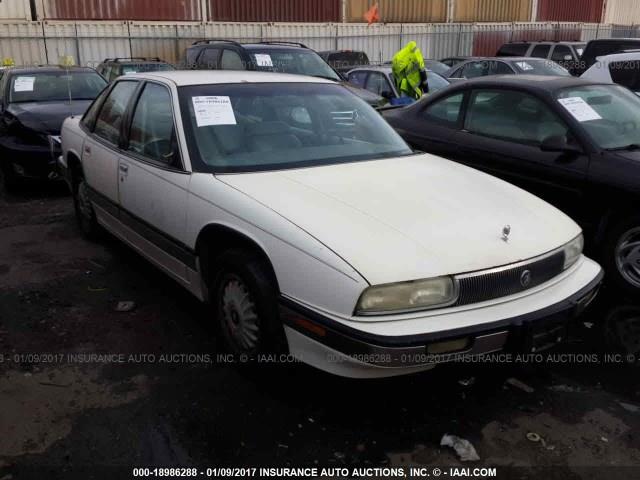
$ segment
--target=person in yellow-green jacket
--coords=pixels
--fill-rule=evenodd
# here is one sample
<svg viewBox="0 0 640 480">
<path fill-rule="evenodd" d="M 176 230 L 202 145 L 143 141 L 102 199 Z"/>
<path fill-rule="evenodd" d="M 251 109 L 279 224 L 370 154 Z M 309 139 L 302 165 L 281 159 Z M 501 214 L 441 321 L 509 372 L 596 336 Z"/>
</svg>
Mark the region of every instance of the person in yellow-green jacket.
<svg viewBox="0 0 640 480">
<path fill-rule="evenodd" d="M 398 91 L 402 97 L 408 97 L 416 100 L 422 97 L 425 92 L 428 92 L 427 77 L 423 56 L 415 41 L 410 41 L 407 45 L 395 54 L 392 59 L 392 71 L 396 86 Z"/>
</svg>

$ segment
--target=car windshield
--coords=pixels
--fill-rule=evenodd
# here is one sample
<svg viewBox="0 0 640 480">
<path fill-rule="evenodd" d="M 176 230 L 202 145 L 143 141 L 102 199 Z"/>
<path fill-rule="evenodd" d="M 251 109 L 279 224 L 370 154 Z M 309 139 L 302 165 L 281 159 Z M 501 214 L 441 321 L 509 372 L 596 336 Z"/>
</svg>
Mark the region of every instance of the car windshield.
<svg viewBox="0 0 640 480">
<path fill-rule="evenodd" d="M 176 70 L 172 65 L 163 63 L 144 63 L 142 64 L 130 64 L 122 66 L 122 74 L 125 75 L 129 74 L 138 73 L 160 71 L 165 71 Z"/>
<path fill-rule="evenodd" d="M 637 115 L 640 110 L 640 98 L 627 89 L 616 85 L 587 85 L 578 87 L 573 87 L 560 90 L 557 96 L 558 102 L 579 122 L 590 137 L 601 149 L 635 149 L 640 148 L 640 120 Z"/>
<path fill-rule="evenodd" d="M 180 102 L 194 170 L 208 172 L 234 172 L 271 170 L 314 166 L 393 157 L 412 154 L 412 150 L 372 107 L 341 85 L 308 83 L 273 83 L 256 84 L 206 85 L 180 87 Z"/>
<path fill-rule="evenodd" d="M 450 68 L 448 65 L 438 61 L 434 60 L 425 60 L 425 65 L 426 69 L 433 71 L 440 75 L 442 75 L 446 73 Z"/>
<path fill-rule="evenodd" d="M 72 100 L 93 100 L 108 83 L 97 73 L 85 71 L 79 72 L 60 70 L 59 72 L 33 73 L 15 74 L 11 79 L 9 102 L 14 103 L 60 101 L 68 101 L 70 96 Z"/>
<path fill-rule="evenodd" d="M 522 74 L 539 75 L 562 76 L 570 76 L 570 73 L 563 67 L 552 61 L 544 59 L 535 59 L 529 58 L 527 59 L 514 61 L 513 64 L 518 72 Z"/>
<path fill-rule="evenodd" d="M 341 80 L 334 70 L 314 51 L 300 48 L 301 49 L 277 49 L 251 50 L 250 53 L 258 71 L 267 71 L 314 76 L 339 81 Z"/>
</svg>

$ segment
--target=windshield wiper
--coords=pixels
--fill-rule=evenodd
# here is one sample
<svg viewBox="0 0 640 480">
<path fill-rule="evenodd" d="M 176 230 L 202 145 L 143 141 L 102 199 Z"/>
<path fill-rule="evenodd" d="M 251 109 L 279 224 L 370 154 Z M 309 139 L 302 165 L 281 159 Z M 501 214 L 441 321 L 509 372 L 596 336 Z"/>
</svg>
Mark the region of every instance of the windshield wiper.
<svg viewBox="0 0 640 480">
<path fill-rule="evenodd" d="M 619 147 L 609 148 L 605 150 L 609 151 L 633 151 L 640 150 L 640 144 L 637 144 L 633 143 L 628 145 Z"/>
</svg>

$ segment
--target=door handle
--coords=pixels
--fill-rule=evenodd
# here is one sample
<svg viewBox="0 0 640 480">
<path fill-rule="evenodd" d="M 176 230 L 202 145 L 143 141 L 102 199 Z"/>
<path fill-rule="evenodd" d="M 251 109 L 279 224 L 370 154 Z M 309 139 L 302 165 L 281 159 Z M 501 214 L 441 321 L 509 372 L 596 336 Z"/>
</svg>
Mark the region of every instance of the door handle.
<svg viewBox="0 0 640 480">
<path fill-rule="evenodd" d="M 89 146 L 85 146 L 84 149 L 84 153 L 90 155 L 91 155 L 92 151 L 90 147 Z"/>
<path fill-rule="evenodd" d="M 124 173 L 128 173 L 128 169 L 129 169 L 128 165 L 124 164 L 120 164 L 119 167 L 120 171 Z"/>
</svg>

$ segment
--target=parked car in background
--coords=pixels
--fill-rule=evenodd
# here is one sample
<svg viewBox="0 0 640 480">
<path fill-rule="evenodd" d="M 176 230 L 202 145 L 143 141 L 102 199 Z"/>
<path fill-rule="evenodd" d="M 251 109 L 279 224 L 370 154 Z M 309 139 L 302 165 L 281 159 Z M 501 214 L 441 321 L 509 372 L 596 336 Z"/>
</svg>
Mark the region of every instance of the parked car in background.
<svg viewBox="0 0 640 480">
<path fill-rule="evenodd" d="M 616 83 L 628 88 L 635 93 L 640 95 L 640 51 L 608 55 L 602 57 L 598 57 L 597 62 L 588 69 L 581 77 L 582 79 L 595 82 Z"/>
<path fill-rule="evenodd" d="M 499 57 L 529 57 L 546 59 L 557 63 L 569 71 L 574 68 L 579 61 L 584 51 L 586 44 L 585 42 L 568 41 L 560 41 L 556 42 L 550 41 L 521 41 L 517 42 L 510 42 L 502 45 L 496 54 Z"/>
<path fill-rule="evenodd" d="M 369 59 L 365 52 L 349 50 L 333 50 L 327 51 L 318 52 L 321 57 L 336 71 L 340 74 L 344 76 L 347 72 L 356 67 L 365 66 L 370 64 Z"/>
<path fill-rule="evenodd" d="M 538 198 L 500 180 L 431 155 L 414 153 L 375 110 L 336 82 L 311 77 L 257 72 L 179 72 L 130 75 L 119 79 L 99 97 L 83 118 L 68 119 L 64 124 L 61 166 L 71 187 L 83 233 L 95 236 L 100 225 L 114 233 L 203 301 L 208 299 L 209 319 L 218 322 L 226 349 L 249 358 L 259 353 L 283 351 L 317 368 L 348 377 L 382 377 L 426 370 L 458 353 L 481 354 L 508 348 L 529 352 L 543 350 L 564 339 L 567 322 L 593 300 L 602 277 L 600 266 L 582 255 L 582 231 L 570 218 Z"/>
<path fill-rule="evenodd" d="M 482 58 L 483 57 L 471 56 L 456 56 L 452 57 L 447 57 L 440 60 L 440 63 L 442 63 L 450 67 L 452 67 L 464 61 L 478 58 Z"/>
<path fill-rule="evenodd" d="M 159 58 L 148 58 L 140 57 L 138 58 L 109 58 L 104 60 L 96 69 L 108 82 L 111 82 L 120 76 L 130 74 L 141 72 L 147 72 L 175 70 L 175 67 L 165 62 Z"/>
<path fill-rule="evenodd" d="M 426 69 L 430 71 L 434 72 L 441 76 L 450 69 L 450 66 L 446 64 L 436 60 L 430 59 L 425 59 L 424 61 Z"/>
<path fill-rule="evenodd" d="M 589 41 L 586 46 L 579 63 L 571 71 L 572 74 L 579 76 L 596 63 L 598 57 L 609 55 L 616 53 L 621 53 L 628 50 L 633 50 L 640 49 L 640 38 L 609 38 L 607 39 L 598 39 Z"/>
<path fill-rule="evenodd" d="M 392 100 L 400 97 L 393 76 L 391 66 L 368 66 L 354 69 L 347 73 L 347 80 L 352 84 L 370 91 L 387 99 Z M 447 79 L 432 71 L 427 71 L 427 81 L 429 88 L 429 95 L 443 88 L 447 87 L 450 83 Z"/>
<path fill-rule="evenodd" d="M 601 258 L 612 283 L 636 296 L 640 291 L 640 125 L 640 98 L 621 86 L 588 82 L 572 77 L 548 77 L 525 75 L 484 78 L 453 85 L 446 90 L 404 109 L 385 112 L 385 118 L 413 148 L 441 155 L 497 176 L 536 194 L 561 209 L 581 224 L 587 235 L 587 247 Z"/>
<path fill-rule="evenodd" d="M 57 179 L 56 160 L 60 153 L 60 129 L 65 118 L 74 115 L 82 115 L 88 106 L 106 85 L 105 80 L 91 68 L 49 66 L 24 68 L 14 67 L 4 70 L 0 78 L 0 172 L 1 182 L 6 190 L 14 190 L 26 179 Z"/>
<path fill-rule="evenodd" d="M 300 43 L 290 42 L 273 42 L 241 43 L 229 40 L 210 39 L 196 42 L 187 49 L 186 56 L 187 65 L 192 69 L 219 70 L 242 70 L 285 73 L 311 76 L 345 83 L 354 94 L 359 96 L 372 106 L 379 107 L 386 104 L 387 100 L 368 91 L 348 84 L 338 73 L 313 50 Z"/>
<path fill-rule="evenodd" d="M 569 72 L 559 65 L 548 60 L 525 57 L 484 57 L 465 61 L 456 65 L 447 72 L 444 76 L 451 80 L 466 79 L 495 75 L 537 75 L 570 76 Z"/>
</svg>

